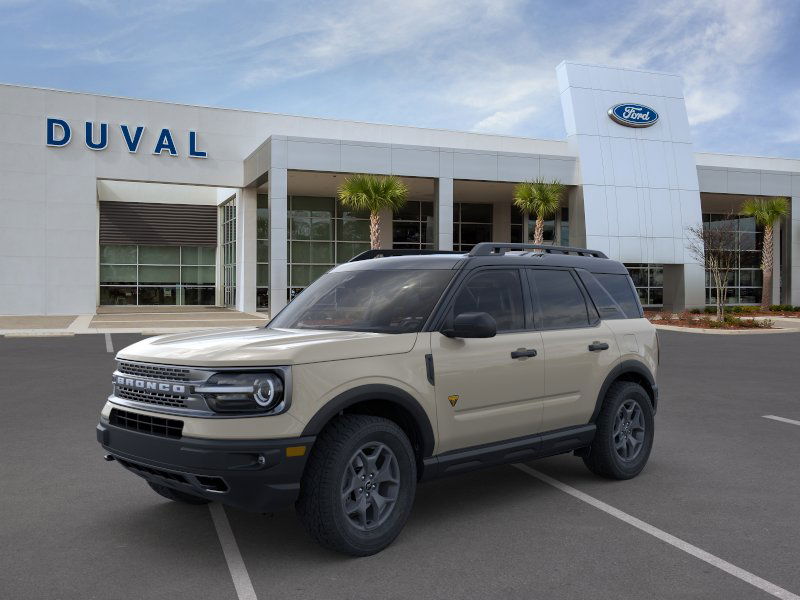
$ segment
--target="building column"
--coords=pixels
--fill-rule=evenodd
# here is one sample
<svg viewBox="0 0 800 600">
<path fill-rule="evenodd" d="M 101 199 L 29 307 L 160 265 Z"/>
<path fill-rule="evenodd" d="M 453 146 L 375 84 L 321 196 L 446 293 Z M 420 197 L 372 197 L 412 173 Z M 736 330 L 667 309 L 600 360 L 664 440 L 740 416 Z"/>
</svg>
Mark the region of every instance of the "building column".
<svg viewBox="0 0 800 600">
<path fill-rule="evenodd" d="M 493 234 L 492 239 L 493 242 L 510 242 L 511 220 L 511 205 L 501 201 L 493 203 L 493 211 L 492 220 L 493 224 L 492 231 Z"/>
<path fill-rule="evenodd" d="M 288 193 L 287 168 L 274 168 L 269 169 L 268 178 L 269 242 L 270 249 L 269 258 L 269 270 L 270 274 L 269 289 L 269 312 L 271 317 L 275 315 L 287 304 L 288 282 L 288 259 L 287 255 L 288 223 Z"/>
<path fill-rule="evenodd" d="M 441 250 L 452 250 L 454 241 L 453 238 L 453 194 L 454 184 L 452 178 L 438 178 L 434 180 L 434 188 L 435 208 L 434 212 L 436 220 L 436 249 Z"/>
<path fill-rule="evenodd" d="M 256 312 L 256 248 L 257 226 L 256 220 L 257 212 L 257 196 L 255 188 L 243 188 L 237 190 L 236 211 L 236 309 L 243 312 Z"/>
<path fill-rule="evenodd" d="M 378 212 L 379 213 L 381 228 L 379 238 L 379 247 L 382 249 L 391 249 L 393 246 L 393 213 L 391 209 L 385 208 Z"/>
<path fill-rule="evenodd" d="M 675 313 L 694 308 L 703 308 L 705 304 L 705 271 L 703 265 L 689 263 L 691 264 L 664 264 L 663 299 L 664 311 Z"/>
<path fill-rule="evenodd" d="M 789 224 L 788 238 L 790 263 L 785 271 L 789 275 L 789 280 L 785 285 L 789 292 L 789 303 L 796 306 L 800 305 L 800 195 L 796 195 L 791 198 L 791 204 Z"/>
</svg>

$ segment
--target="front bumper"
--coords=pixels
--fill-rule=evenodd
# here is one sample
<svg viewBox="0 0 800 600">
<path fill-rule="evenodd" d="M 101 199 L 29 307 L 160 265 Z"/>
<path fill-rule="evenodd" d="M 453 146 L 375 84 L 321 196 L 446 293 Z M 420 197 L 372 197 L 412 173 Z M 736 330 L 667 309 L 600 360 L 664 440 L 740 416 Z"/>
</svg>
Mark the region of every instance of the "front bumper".
<svg viewBox="0 0 800 600">
<path fill-rule="evenodd" d="M 311 436 L 271 440 L 220 440 L 189 438 L 172 439 L 138 432 L 115 426 L 102 419 L 97 426 L 97 439 L 106 452 L 125 468 L 149 481 L 251 512 L 269 512 L 291 506 L 298 496 L 302 474 L 315 437 Z M 301 457 L 297 455 L 300 446 L 306 447 Z"/>
</svg>

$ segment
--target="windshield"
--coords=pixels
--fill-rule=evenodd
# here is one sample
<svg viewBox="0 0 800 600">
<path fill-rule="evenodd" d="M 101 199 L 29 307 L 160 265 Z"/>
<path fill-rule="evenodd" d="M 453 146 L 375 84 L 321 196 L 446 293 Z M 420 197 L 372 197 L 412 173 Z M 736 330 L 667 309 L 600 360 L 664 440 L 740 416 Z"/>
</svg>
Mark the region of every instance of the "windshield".
<svg viewBox="0 0 800 600">
<path fill-rule="evenodd" d="M 454 273 L 452 270 L 397 270 L 368 270 L 333 272 L 323 275 L 299 295 L 269 324 L 269 328 L 306 329 L 324 329 L 386 333 L 400 333 L 419 332 Z"/>
</svg>

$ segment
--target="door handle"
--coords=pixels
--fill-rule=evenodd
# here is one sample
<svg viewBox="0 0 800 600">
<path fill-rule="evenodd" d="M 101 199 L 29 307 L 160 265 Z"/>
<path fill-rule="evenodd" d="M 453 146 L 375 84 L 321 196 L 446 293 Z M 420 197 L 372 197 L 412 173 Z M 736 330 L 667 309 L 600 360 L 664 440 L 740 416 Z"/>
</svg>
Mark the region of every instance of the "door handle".
<svg viewBox="0 0 800 600">
<path fill-rule="evenodd" d="M 529 357 L 533 357 L 537 356 L 537 350 L 533 349 L 520 348 L 511 352 L 511 358 L 514 359 Z"/>
<path fill-rule="evenodd" d="M 589 351 L 600 351 L 609 349 L 609 343 L 595 341 L 587 347 Z"/>
</svg>

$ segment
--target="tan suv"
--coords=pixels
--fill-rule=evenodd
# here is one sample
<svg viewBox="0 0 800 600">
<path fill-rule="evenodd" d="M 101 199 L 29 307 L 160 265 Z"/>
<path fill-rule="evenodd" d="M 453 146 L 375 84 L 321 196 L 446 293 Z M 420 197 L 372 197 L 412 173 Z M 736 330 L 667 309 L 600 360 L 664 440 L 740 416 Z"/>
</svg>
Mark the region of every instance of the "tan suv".
<svg viewBox="0 0 800 600">
<path fill-rule="evenodd" d="M 245 510 L 265 512 L 295 504 L 309 534 L 324 546 L 350 555 L 370 555 L 388 546 L 401 531 L 410 513 L 418 481 L 490 466 L 574 451 L 593 473 L 617 479 L 634 477 L 643 469 L 651 451 L 658 394 L 655 378 L 658 352 L 655 330 L 644 316 L 626 267 L 596 251 L 561 247 L 485 243 L 468 253 L 369 251 L 329 271 L 300 294 L 264 328 L 168 335 L 141 341 L 119 352 L 111 396 L 103 409 L 96 434 L 108 458 L 145 479 L 156 492 L 172 500 L 197 504 L 215 500 Z"/>
</svg>

